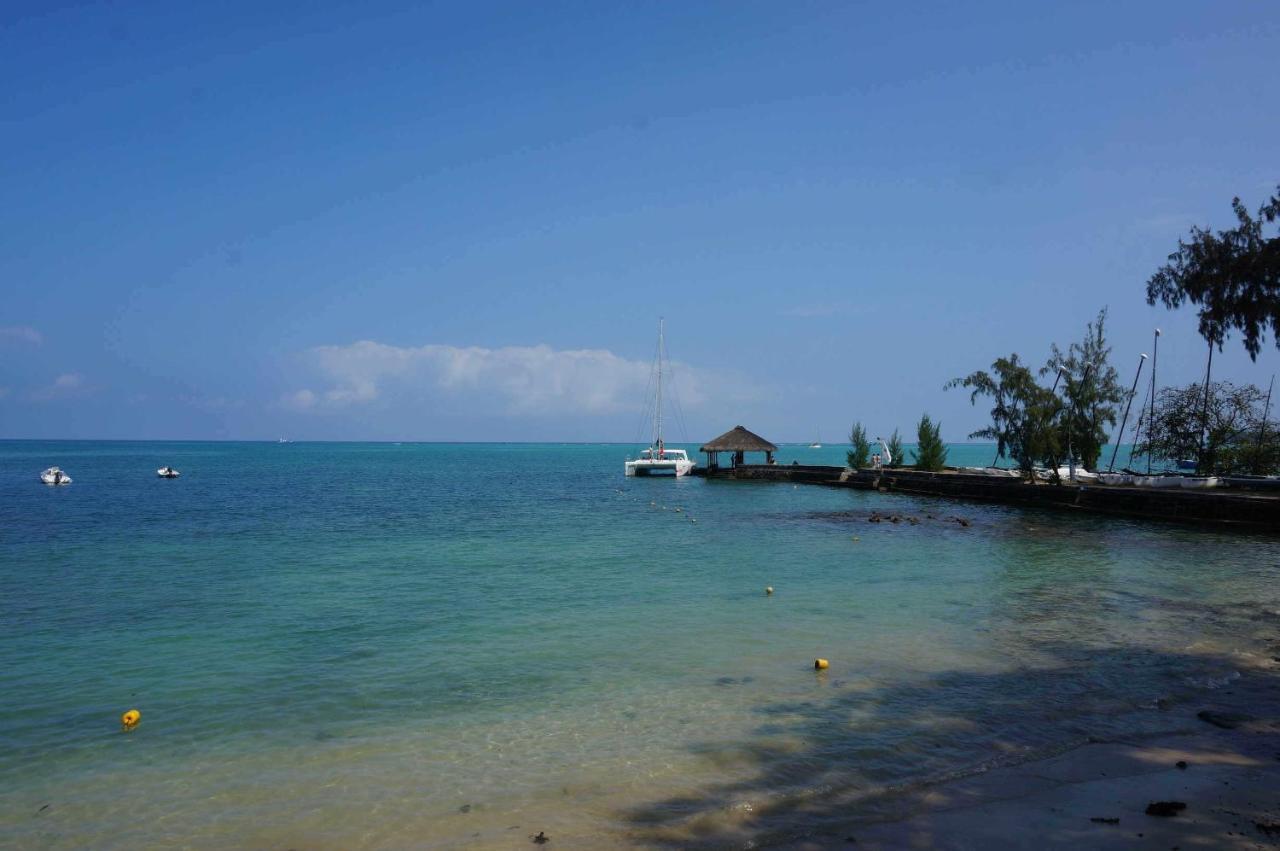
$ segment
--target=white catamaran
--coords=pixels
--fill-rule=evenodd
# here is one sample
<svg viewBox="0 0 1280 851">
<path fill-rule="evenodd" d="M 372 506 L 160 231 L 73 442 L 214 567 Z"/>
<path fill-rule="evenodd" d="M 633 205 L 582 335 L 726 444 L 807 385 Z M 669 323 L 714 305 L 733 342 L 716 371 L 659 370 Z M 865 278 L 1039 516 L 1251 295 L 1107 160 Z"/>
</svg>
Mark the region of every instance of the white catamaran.
<svg viewBox="0 0 1280 851">
<path fill-rule="evenodd" d="M 664 361 L 665 347 L 663 322 L 660 318 L 658 350 L 655 368 L 656 380 L 656 390 L 653 421 L 654 438 L 652 445 L 641 452 L 639 458 L 634 460 L 627 459 L 624 466 L 626 476 L 639 476 L 669 474 L 679 477 L 689 474 L 695 465 L 684 449 L 666 449 L 662 436 L 663 416 L 663 380 L 665 369 Z"/>
</svg>

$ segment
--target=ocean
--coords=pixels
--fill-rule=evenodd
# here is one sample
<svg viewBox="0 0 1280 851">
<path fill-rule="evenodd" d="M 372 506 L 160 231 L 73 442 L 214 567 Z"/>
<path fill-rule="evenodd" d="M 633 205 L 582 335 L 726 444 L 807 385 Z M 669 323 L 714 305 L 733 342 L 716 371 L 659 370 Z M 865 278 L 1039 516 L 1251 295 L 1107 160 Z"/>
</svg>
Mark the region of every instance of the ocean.
<svg viewBox="0 0 1280 851">
<path fill-rule="evenodd" d="M 905 790 L 1065 751 L 1093 738 L 1144 737 L 1187 725 L 1185 708 L 1233 686 L 1240 664 L 1264 654 L 1280 620 L 1280 539 L 1097 517 L 791 484 L 623 478 L 628 445 L 89 442 L 0 441 L 0 836 L 13 848 L 523 848 L 541 831 L 560 848 L 770 845 L 833 829 L 853 812 L 891 819 Z M 779 463 L 842 463 L 844 446 L 786 446 Z M 991 446 L 952 446 L 951 463 L 989 464 Z M 75 479 L 69 487 L 42 486 L 37 473 L 55 463 Z M 136 707 L 142 722 L 126 733 L 118 719 Z M 902 516 L 901 523 L 868 523 L 873 511 Z M 156 478 L 164 463 L 182 470 L 177 481 Z"/>
</svg>

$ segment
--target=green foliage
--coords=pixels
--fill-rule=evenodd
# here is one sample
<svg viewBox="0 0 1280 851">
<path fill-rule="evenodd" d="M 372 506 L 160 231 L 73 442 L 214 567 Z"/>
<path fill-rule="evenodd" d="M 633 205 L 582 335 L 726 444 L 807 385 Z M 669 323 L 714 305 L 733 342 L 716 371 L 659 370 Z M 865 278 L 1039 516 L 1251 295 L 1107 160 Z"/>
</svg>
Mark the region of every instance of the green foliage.
<svg viewBox="0 0 1280 851">
<path fill-rule="evenodd" d="M 1121 386 L 1118 371 L 1108 363 L 1110 351 L 1105 339 L 1105 324 L 1107 312 L 1105 308 L 1099 312 L 1096 321 L 1088 323 L 1085 338 L 1080 342 L 1071 344 L 1065 354 L 1054 344 L 1047 364 L 1041 371 L 1041 375 L 1061 373 L 1065 404 L 1061 406 L 1053 420 L 1057 443 L 1067 448 L 1086 469 L 1094 469 L 1108 436 L 1107 427 L 1116 423 L 1127 390 Z M 1055 462 L 1050 468 L 1058 468 Z"/>
<path fill-rule="evenodd" d="M 1029 477 L 1036 462 L 1058 454 L 1057 434 L 1046 425 L 1061 405 L 1052 393 L 1038 384 L 1031 369 L 1021 363 L 1016 353 L 992 363 L 992 372 L 978 371 L 966 377 L 954 379 L 947 384 L 946 388 L 961 386 L 971 389 L 971 404 L 980 396 L 990 396 L 994 403 L 991 412 L 992 424 L 972 433 L 968 437 L 994 440 L 997 444 L 997 458 L 1013 458 L 1022 471 Z"/>
<path fill-rule="evenodd" d="M 939 471 L 946 465 L 947 450 L 942 440 L 940 432 L 940 424 L 934 424 L 926 412 L 918 423 L 917 448 L 913 453 L 916 469 L 928 471 Z"/>
<path fill-rule="evenodd" d="M 1205 339 L 1221 348 L 1228 332 L 1234 329 L 1243 333 L 1245 348 L 1256 362 L 1268 326 L 1277 345 L 1280 349 L 1280 234 L 1268 237 L 1263 234 L 1263 222 L 1274 223 L 1280 216 L 1280 197 L 1278 193 L 1259 208 L 1256 219 L 1251 217 L 1239 198 L 1233 198 L 1232 207 L 1238 222 L 1238 227 L 1215 232 L 1198 227 L 1191 228 L 1189 241 L 1179 240 L 1178 250 L 1168 256 L 1169 263 L 1159 269 L 1147 282 L 1147 302 L 1152 305 L 1159 301 L 1172 310 L 1187 301 L 1198 306 L 1199 330 Z"/>
<path fill-rule="evenodd" d="M 1126 395 L 1117 371 L 1109 363 L 1110 349 L 1105 342 L 1106 309 L 1101 310 L 1095 321 L 1089 323 L 1083 341 L 1071 344 L 1065 353 L 1053 344 L 1050 359 L 1039 375 L 1061 373 L 1061 396 L 1054 389 L 1042 386 L 1030 368 L 1019 360 L 1017 353 L 993 362 L 990 372 L 981 371 L 947 382 L 946 388 L 961 386 L 971 390 L 971 404 L 981 396 L 989 396 L 993 401 L 991 424 L 970 434 L 970 438 L 982 438 L 997 442 L 997 458 L 1011 457 L 1028 477 L 1039 462 L 1056 471 L 1070 450 L 1087 468 L 1095 468 L 1108 435 L 1107 427 L 1114 424 Z"/>
<path fill-rule="evenodd" d="M 859 422 L 855 422 L 852 427 L 850 435 L 851 450 L 847 451 L 847 464 L 854 469 L 864 468 L 868 465 L 870 454 L 870 445 L 864 428 Z"/>
<path fill-rule="evenodd" d="M 904 462 L 904 452 L 898 429 L 895 428 L 894 432 L 887 443 L 887 447 L 892 459 L 887 466 L 893 468 L 897 468 L 902 466 Z"/>
<path fill-rule="evenodd" d="M 1272 474 L 1280 471 L 1280 423 L 1264 421 L 1264 393 L 1254 385 L 1236 386 L 1229 382 L 1211 383 L 1206 431 L 1204 413 L 1204 385 L 1200 383 L 1162 389 L 1157 397 L 1155 417 L 1147 422 L 1142 436 L 1134 448 L 1134 455 L 1146 455 L 1170 461 L 1197 458 L 1200 472 L 1206 474 Z"/>
</svg>

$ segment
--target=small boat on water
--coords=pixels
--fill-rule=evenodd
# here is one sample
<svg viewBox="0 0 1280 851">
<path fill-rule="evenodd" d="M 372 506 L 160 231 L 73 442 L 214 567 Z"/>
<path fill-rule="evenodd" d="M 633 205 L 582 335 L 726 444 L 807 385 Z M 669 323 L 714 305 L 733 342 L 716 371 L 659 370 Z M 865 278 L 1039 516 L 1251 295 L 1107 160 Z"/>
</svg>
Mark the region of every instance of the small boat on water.
<svg viewBox="0 0 1280 851">
<path fill-rule="evenodd" d="M 51 467 L 40 473 L 40 478 L 42 482 L 48 485 L 63 485 L 72 483 L 72 478 L 57 467 Z"/>
<path fill-rule="evenodd" d="M 157 469 L 157 474 L 160 478 L 171 479 L 175 479 L 180 476 L 180 472 L 169 466 L 165 466 Z"/>
<path fill-rule="evenodd" d="M 626 459 L 624 463 L 624 474 L 628 477 L 672 474 L 676 477 L 687 476 L 695 466 L 685 449 L 666 449 L 662 435 L 663 423 L 662 413 L 665 345 L 663 320 L 660 319 L 658 349 L 655 366 L 656 392 L 653 398 L 653 416 L 654 438 L 651 446 L 642 450 L 637 459 Z"/>
</svg>

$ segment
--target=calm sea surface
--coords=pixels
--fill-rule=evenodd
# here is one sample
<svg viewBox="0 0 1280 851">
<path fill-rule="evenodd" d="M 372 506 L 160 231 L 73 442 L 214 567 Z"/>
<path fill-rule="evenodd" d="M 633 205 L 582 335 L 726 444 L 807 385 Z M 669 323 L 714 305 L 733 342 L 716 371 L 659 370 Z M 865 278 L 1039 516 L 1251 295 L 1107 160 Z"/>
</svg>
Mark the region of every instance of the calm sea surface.
<svg viewBox="0 0 1280 851">
<path fill-rule="evenodd" d="M 1278 539 L 807 486 L 622 477 L 627 446 L 0 442 L 0 837 L 21 848 L 199 848 L 524 847 L 542 830 L 561 847 L 735 842 L 748 832 L 783 841 L 847 814 L 850 805 L 891 813 L 895 791 L 1057 752 L 1095 738 L 1176 729 L 1188 706 L 1225 687 L 1277 632 L 1280 544 Z M 780 460 L 839 464 L 844 448 L 785 447 Z M 76 480 L 68 487 L 41 486 L 37 473 L 56 463 Z M 988 464 L 989 447 L 954 447 L 951 462 Z M 124 734 L 119 714 L 136 706 L 143 722 Z M 163 463 L 183 471 L 175 482 L 154 476 Z M 902 516 L 901 523 L 868 523 L 872 511 Z"/>
</svg>

